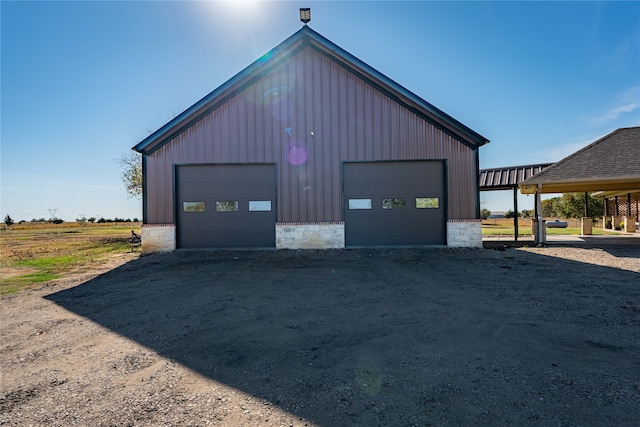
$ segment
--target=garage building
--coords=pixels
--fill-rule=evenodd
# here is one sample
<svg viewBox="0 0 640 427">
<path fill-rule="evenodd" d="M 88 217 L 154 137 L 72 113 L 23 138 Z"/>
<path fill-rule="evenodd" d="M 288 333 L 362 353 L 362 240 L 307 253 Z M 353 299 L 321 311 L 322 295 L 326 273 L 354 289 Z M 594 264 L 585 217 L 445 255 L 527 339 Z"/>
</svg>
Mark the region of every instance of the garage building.
<svg viewBox="0 0 640 427">
<path fill-rule="evenodd" d="M 143 251 L 203 248 L 330 248 L 388 246 L 482 246 L 478 187 L 479 147 L 490 141 L 348 53 L 305 25 L 289 38 L 135 146 L 143 159 Z"/>
</svg>

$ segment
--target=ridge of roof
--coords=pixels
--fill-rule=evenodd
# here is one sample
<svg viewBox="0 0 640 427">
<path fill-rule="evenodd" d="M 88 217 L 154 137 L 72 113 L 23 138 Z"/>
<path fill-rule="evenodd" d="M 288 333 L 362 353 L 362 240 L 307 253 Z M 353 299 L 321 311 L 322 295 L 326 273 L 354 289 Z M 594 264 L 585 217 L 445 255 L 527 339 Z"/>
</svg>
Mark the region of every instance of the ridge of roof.
<svg viewBox="0 0 640 427">
<path fill-rule="evenodd" d="M 452 134 L 463 143 L 473 148 L 477 148 L 489 142 L 489 140 L 365 63 L 315 31 L 306 25 L 293 34 L 171 120 L 134 146 L 133 150 L 145 154 L 151 154 L 178 134 L 241 90 L 272 70 L 288 57 L 309 46 L 339 62 L 361 78 L 373 85 L 384 93 L 436 126 Z"/>
<path fill-rule="evenodd" d="M 593 149 L 602 143 L 609 140 L 618 134 L 626 131 L 633 130 L 640 131 L 640 126 L 633 127 L 629 127 L 619 128 L 588 145 L 553 164 L 527 180 L 522 182 L 522 184 L 538 183 L 541 179 L 544 180 L 545 176 L 552 173 L 567 163 L 586 152 Z"/>
<path fill-rule="evenodd" d="M 520 165 L 501 167 L 480 169 L 479 171 L 480 173 L 485 172 L 503 170 L 519 169 L 537 167 L 548 167 L 554 163 L 550 162 L 547 162 L 545 163 L 540 163 L 532 164 Z"/>
</svg>

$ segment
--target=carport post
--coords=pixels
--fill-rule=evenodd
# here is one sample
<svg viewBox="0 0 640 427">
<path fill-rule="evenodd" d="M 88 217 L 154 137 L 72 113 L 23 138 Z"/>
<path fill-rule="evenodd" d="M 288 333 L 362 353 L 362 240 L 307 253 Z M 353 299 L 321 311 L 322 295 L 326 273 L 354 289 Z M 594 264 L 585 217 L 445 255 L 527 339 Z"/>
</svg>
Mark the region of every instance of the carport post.
<svg viewBox="0 0 640 427">
<path fill-rule="evenodd" d="M 542 185 L 538 183 L 535 196 L 536 198 L 536 208 L 538 216 L 537 217 L 538 228 L 538 232 L 535 240 L 537 245 L 541 245 L 545 243 L 545 225 L 543 220 L 541 204 L 541 195 Z"/>
<path fill-rule="evenodd" d="M 515 241 L 518 241 L 519 228 L 518 219 L 518 211 L 517 198 L 518 188 L 517 186 L 513 188 L 514 208 L 514 235 Z"/>
<path fill-rule="evenodd" d="M 592 235 L 593 220 L 590 215 L 589 196 L 589 192 L 584 193 L 585 198 L 584 217 L 581 221 L 581 235 Z"/>
<path fill-rule="evenodd" d="M 584 211 L 585 215 L 583 215 L 587 218 L 591 217 L 590 216 L 589 202 L 588 197 L 589 199 L 589 193 L 587 192 L 584 193 L 585 199 L 585 209 Z"/>
</svg>

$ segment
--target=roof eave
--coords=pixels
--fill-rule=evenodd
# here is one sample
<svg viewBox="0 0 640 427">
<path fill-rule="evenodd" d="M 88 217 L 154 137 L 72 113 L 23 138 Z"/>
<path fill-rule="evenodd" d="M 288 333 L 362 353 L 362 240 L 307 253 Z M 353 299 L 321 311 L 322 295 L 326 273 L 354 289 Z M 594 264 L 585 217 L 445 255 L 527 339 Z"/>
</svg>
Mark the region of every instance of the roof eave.
<svg viewBox="0 0 640 427">
<path fill-rule="evenodd" d="M 597 178 L 597 177 L 579 180 L 570 180 L 547 182 L 536 179 L 532 179 L 525 181 L 519 185 L 520 190 L 522 194 L 534 194 L 538 191 L 543 194 L 556 193 L 584 192 L 601 191 L 619 191 L 634 190 L 640 186 L 640 175 L 638 176 L 627 176 L 604 178 Z"/>
<path fill-rule="evenodd" d="M 305 41 L 300 34 L 306 28 L 304 27 L 268 52 L 187 109 L 164 125 L 133 147 L 134 150 L 144 154 L 149 154 L 154 151 L 166 141 L 179 133 L 185 128 L 208 112 L 215 105 L 222 102 L 235 94 L 239 87 L 245 86 L 249 81 L 253 81 L 255 77 L 264 73 L 282 60 L 284 56 L 296 51 Z"/>
<path fill-rule="evenodd" d="M 591 194 L 592 197 L 605 198 L 617 197 L 622 196 L 629 196 L 636 197 L 640 196 L 640 186 L 634 190 L 612 191 L 601 191 Z"/>
<path fill-rule="evenodd" d="M 408 107 L 420 110 L 428 116 L 430 122 L 435 122 L 450 132 L 454 131 L 460 139 L 469 143 L 474 149 L 490 142 L 490 140 L 481 135 L 420 97 L 394 81 L 316 32 L 308 28 L 308 34 L 312 41 L 316 43 L 316 48 L 320 47 L 354 72 L 366 80 L 376 79 L 379 84 L 385 85 L 389 90 L 385 93 Z M 405 99 L 397 99 L 394 93 Z"/>
</svg>

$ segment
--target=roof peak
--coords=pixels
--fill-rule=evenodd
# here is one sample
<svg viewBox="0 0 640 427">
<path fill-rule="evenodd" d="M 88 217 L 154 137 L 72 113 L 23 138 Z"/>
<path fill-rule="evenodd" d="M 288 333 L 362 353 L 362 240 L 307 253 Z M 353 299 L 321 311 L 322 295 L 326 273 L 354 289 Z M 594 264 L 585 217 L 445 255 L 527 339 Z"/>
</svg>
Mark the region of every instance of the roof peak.
<svg viewBox="0 0 640 427">
<path fill-rule="evenodd" d="M 490 141 L 370 66 L 326 38 L 305 24 L 304 26 L 217 88 L 137 144 L 133 149 L 144 154 L 150 154 L 159 148 L 185 129 L 216 108 L 231 97 L 304 48 L 310 47 L 329 57 L 376 88 L 424 119 L 453 136 L 464 144 L 475 149 Z"/>
</svg>

